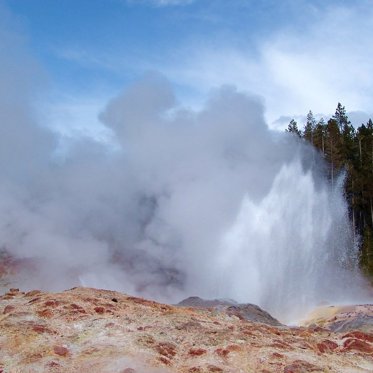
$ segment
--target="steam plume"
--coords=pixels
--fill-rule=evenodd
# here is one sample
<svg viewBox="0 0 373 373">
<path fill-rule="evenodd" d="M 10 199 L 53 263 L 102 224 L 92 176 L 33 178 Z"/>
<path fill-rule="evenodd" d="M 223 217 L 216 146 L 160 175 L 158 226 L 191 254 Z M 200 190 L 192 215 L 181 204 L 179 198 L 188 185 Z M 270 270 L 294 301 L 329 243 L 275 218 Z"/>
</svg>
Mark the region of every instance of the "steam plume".
<svg viewBox="0 0 373 373">
<path fill-rule="evenodd" d="M 120 149 L 114 152 L 91 140 L 82 138 L 71 147 L 64 160 L 56 161 L 53 154 L 58 138 L 35 123 L 30 105 L 33 86 L 28 77 L 37 73 L 19 64 L 20 58 L 0 51 L 0 118 L 1 122 L 0 155 L 2 178 L 0 185 L 0 248 L 11 256 L 16 268 L 10 282 L 21 287 L 57 290 L 79 285 L 114 289 L 167 301 L 174 301 L 193 294 L 205 297 L 230 297 L 242 302 L 257 303 L 280 317 L 287 317 L 296 306 L 310 306 L 322 300 L 340 301 L 346 296 L 359 295 L 361 284 L 353 258 L 356 253 L 349 226 L 346 206 L 339 186 L 331 188 L 323 176 L 321 159 L 308 156 L 312 150 L 292 137 L 270 131 L 264 123 L 262 102 L 256 97 L 238 92 L 234 87 L 222 87 L 214 92 L 200 112 L 178 108 L 170 85 L 164 77 L 151 73 L 107 104 L 100 117 L 102 124 L 114 130 Z M 9 66 L 15 69 L 16 80 L 9 78 Z M 0 38 L 2 44 L 10 38 Z"/>
</svg>

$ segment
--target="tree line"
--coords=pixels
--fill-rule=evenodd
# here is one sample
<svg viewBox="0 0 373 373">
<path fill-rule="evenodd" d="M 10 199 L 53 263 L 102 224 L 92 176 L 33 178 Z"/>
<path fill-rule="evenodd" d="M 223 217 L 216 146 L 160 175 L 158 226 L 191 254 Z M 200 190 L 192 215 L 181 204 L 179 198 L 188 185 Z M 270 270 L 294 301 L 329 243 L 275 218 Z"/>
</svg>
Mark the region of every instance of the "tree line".
<svg viewBox="0 0 373 373">
<path fill-rule="evenodd" d="M 354 232 L 360 239 L 361 246 L 360 265 L 364 272 L 373 278 L 373 123 L 371 119 L 366 123 L 355 129 L 348 118 L 345 107 L 338 103 L 335 113 L 327 122 L 323 118 L 317 121 L 311 111 L 309 111 L 303 129 L 298 128 L 298 124 L 293 118 L 285 130 L 296 135 L 316 148 L 327 162 L 328 168 L 328 177 L 333 186 L 340 172 L 346 171 L 346 178 L 344 186 L 345 194 L 349 208 L 349 213 Z"/>
</svg>

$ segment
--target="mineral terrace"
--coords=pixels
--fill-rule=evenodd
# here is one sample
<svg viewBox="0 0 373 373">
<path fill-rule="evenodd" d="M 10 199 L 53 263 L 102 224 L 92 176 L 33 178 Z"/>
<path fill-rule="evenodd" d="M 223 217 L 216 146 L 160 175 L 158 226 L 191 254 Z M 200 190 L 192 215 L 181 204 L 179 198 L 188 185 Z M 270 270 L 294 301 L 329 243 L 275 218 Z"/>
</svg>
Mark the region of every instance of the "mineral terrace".
<svg viewBox="0 0 373 373">
<path fill-rule="evenodd" d="M 320 327 L 320 318 L 306 327 L 289 327 L 282 325 L 265 313 L 261 314 L 260 309 L 242 306 L 204 304 L 196 297 L 178 306 L 167 305 L 110 291 L 87 288 L 75 288 L 61 293 L 48 293 L 35 290 L 27 293 L 12 289 L 0 298 L 0 372 L 7 373 L 53 372 L 148 373 L 175 372 L 200 373 L 204 372 L 259 373 L 277 372 L 292 373 L 315 372 L 342 373 L 373 372 L 373 335 L 370 331 L 347 329 L 332 332 L 327 326 L 331 323 L 324 322 L 324 327 Z M 373 307 L 365 305 L 365 313 L 372 313 Z M 250 322 L 250 311 L 254 311 L 254 319 Z"/>
</svg>

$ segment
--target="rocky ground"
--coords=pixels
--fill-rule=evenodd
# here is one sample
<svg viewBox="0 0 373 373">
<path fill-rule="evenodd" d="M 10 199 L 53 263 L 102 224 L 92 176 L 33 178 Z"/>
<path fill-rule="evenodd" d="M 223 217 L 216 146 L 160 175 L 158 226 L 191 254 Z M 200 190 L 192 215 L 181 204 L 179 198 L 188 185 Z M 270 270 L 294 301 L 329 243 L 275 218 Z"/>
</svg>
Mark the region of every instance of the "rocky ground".
<svg viewBox="0 0 373 373">
<path fill-rule="evenodd" d="M 373 305 L 363 305 L 332 306 L 319 307 L 308 316 L 307 320 L 303 321 L 302 325 L 311 327 L 315 325 L 323 327 L 335 332 L 344 332 L 353 330 L 358 331 L 362 331 L 366 333 L 373 333 Z"/>
<path fill-rule="evenodd" d="M 343 331 L 332 332 L 319 314 L 317 320 L 309 321 L 310 326 L 293 328 L 280 325 L 276 320 L 268 319 L 254 306 L 254 320 L 250 321 L 250 307 L 227 304 L 190 304 L 191 299 L 180 306 L 171 306 L 121 294 L 116 292 L 85 288 L 76 288 L 60 293 L 47 293 L 36 291 L 25 293 L 12 289 L 0 298 L 0 372 L 6 373 L 51 372 L 149 373 L 176 372 L 200 373 L 204 372 L 255 373 L 281 372 L 288 373 L 321 372 L 336 373 L 373 372 L 373 335 L 368 331 L 354 331 L 346 327 Z M 365 306 L 368 313 L 373 310 L 372 306 Z M 323 328 L 316 323 L 323 323 Z"/>
</svg>

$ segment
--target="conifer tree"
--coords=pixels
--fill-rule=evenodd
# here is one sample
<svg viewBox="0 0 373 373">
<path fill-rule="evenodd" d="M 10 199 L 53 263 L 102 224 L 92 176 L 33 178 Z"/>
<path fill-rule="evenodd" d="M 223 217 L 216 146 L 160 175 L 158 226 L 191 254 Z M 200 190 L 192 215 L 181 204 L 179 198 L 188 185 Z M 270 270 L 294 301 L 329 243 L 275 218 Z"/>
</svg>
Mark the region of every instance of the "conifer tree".
<svg viewBox="0 0 373 373">
<path fill-rule="evenodd" d="M 348 118 L 345 107 L 338 103 L 335 113 L 326 124 L 323 118 L 317 124 L 311 110 L 307 115 L 307 120 L 302 131 L 298 128 L 298 124 L 294 119 L 290 122 L 286 131 L 301 137 L 319 150 L 322 155 L 329 165 L 330 182 L 334 184 L 336 175 L 343 171 L 346 172 L 345 187 L 345 193 L 349 207 L 350 218 L 354 231 L 361 241 L 361 249 L 360 264 L 364 271 L 373 279 L 373 123 L 371 119 L 366 123 L 362 125 L 355 130 Z"/>
<path fill-rule="evenodd" d="M 303 133 L 303 137 L 313 145 L 314 145 L 314 133 L 316 125 L 316 121 L 311 110 L 310 110 L 308 114 L 307 115 L 307 120 L 304 129 Z"/>
<path fill-rule="evenodd" d="M 332 185 L 334 185 L 334 181 L 337 174 L 340 170 L 342 162 L 341 161 L 339 149 L 340 149 L 340 141 L 341 141 L 339 128 L 338 123 L 334 118 L 328 120 L 326 131 L 327 129 L 325 147 L 325 152 L 326 158 L 330 165 L 330 178 Z"/>
<path fill-rule="evenodd" d="M 320 120 L 315 126 L 313 138 L 313 145 L 322 152 L 323 156 L 325 156 L 325 143 L 327 131 L 327 127 L 325 122 L 323 118 L 320 119 Z"/>
<path fill-rule="evenodd" d="M 335 113 L 332 118 L 333 119 L 335 120 L 339 128 L 340 132 L 342 132 L 345 125 L 349 125 L 351 124 L 347 116 L 345 107 L 340 104 L 342 103 L 338 103 L 337 106 Z"/>
<path fill-rule="evenodd" d="M 301 131 L 299 130 L 297 122 L 293 119 L 292 119 L 289 124 L 286 130 L 286 132 L 288 132 L 296 135 L 300 137 L 301 137 Z"/>
</svg>

